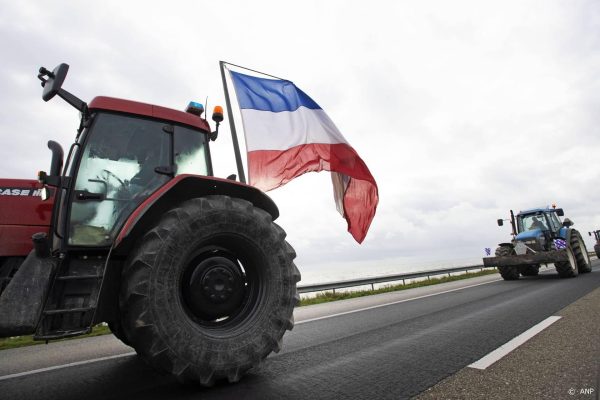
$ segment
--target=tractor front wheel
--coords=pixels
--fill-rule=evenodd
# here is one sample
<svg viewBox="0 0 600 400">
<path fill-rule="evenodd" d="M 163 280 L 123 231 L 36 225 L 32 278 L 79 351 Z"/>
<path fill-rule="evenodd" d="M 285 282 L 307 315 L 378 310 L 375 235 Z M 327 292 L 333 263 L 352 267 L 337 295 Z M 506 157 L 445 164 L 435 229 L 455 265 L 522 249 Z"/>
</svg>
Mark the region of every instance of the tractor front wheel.
<svg viewBox="0 0 600 400">
<path fill-rule="evenodd" d="M 504 280 L 515 280 L 519 279 L 520 273 L 518 267 L 514 266 L 499 266 L 498 270 Z M 496 249 L 495 254 L 498 257 L 514 255 L 515 253 L 513 246 L 501 246 Z"/>
<path fill-rule="evenodd" d="M 226 379 L 234 383 L 248 370 L 257 365 L 273 351 L 279 351 L 284 332 L 293 328 L 293 309 L 299 299 L 296 284 L 300 279 L 300 274 L 293 262 L 296 253 L 285 240 L 285 232 L 273 222 L 270 214 L 244 200 L 222 196 L 208 196 L 187 201 L 163 215 L 159 223 L 143 237 L 124 268 L 120 304 L 122 325 L 125 335 L 142 358 L 156 368 L 174 374 L 181 382 L 196 382 L 209 387 L 217 380 Z"/>
<path fill-rule="evenodd" d="M 540 265 L 538 264 L 533 264 L 531 265 L 526 265 L 521 267 L 520 272 L 523 276 L 537 276 L 539 273 Z"/>
<path fill-rule="evenodd" d="M 570 237 L 570 244 L 574 254 L 576 260 L 578 272 L 581 273 L 586 273 L 591 272 L 591 262 L 585 243 L 582 238 L 578 231 L 573 230 Z"/>
<path fill-rule="evenodd" d="M 558 273 L 561 278 L 565 278 L 576 277 L 578 274 L 577 262 L 573 251 L 570 246 L 566 248 L 568 259 L 568 261 L 556 262 L 555 267 Z"/>
</svg>

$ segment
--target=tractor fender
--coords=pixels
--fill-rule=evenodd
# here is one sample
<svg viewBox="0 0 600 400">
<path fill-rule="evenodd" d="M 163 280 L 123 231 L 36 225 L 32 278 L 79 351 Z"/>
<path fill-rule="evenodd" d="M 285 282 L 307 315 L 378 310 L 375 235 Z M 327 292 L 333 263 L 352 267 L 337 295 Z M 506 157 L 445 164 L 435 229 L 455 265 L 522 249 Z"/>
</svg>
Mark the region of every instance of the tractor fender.
<svg viewBox="0 0 600 400">
<path fill-rule="evenodd" d="M 274 221 L 279 215 L 278 208 L 271 198 L 259 189 L 233 180 L 197 175 L 179 175 L 157 190 L 136 208 L 123 225 L 113 245 L 113 254 L 125 254 L 130 250 L 137 240 L 141 236 L 155 225 L 163 213 L 180 203 L 189 199 L 211 195 L 225 195 L 246 200 L 269 213 Z"/>
<path fill-rule="evenodd" d="M 211 195 L 225 195 L 246 200 L 269 213 L 274 221 L 280 215 L 277 207 L 271 198 L 257 188 L 231 180 L 205 176 L 193 175 L 179 175 L 160 188 L 151 195 L 136 208 L 124 223 L 111 249 L 106 262 L 105 273 L 102 285 L 97 312 L 94 318 L 94 323 L 118 321 L 119 306 L 118 297 L 121 281 L 121 265 L 138 240 L 158 222 L 163 214 L 180 203 L 189 199 Z"/>
<path fill-rule="evenodd" d="M 573 230 L 572 228 L 564 227 L 562 227 L 558 232 L 558 236 L 563 239 L 567 241 L 567 243 L 568 243 L 570 239 L 571 233 Z"/>
</svg>

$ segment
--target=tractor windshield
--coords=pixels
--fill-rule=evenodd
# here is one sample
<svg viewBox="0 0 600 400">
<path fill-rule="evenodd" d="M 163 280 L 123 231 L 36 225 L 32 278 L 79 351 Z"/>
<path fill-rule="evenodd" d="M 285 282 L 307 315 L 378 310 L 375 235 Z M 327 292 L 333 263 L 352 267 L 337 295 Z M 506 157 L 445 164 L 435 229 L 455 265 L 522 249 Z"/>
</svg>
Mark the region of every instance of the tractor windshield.
<svg viewBox="0 0 600 400">
<path fill-rule="evenodd" d="M 519 215 L 517 219 L 518 229 L 519 233 L 520 232 L 535 230 L 548 230 L 548 222 L 546 218 L 543 213 L 535 213 L 537 214 Z"/>
<path fill-rule="evenodd" d="M 170 179 L 169 175 L 157 171 L 170 171 L 171 161 L 175 162 L 176 174 L 187 173 L 206 175 L 208 170 L 206 151 L 206 135 L 192 129 L 179 126 L 174 127 L 173 134 L 164 129 L 165 122 L 100 112 L 95 118 L 92 126 L 83 141 L 84 145 L 78 167 L 70 218 L 69 244 L 85 246 L 107 246 L 111 244 L 120 227 L 139 204 Z"/>
</svg>

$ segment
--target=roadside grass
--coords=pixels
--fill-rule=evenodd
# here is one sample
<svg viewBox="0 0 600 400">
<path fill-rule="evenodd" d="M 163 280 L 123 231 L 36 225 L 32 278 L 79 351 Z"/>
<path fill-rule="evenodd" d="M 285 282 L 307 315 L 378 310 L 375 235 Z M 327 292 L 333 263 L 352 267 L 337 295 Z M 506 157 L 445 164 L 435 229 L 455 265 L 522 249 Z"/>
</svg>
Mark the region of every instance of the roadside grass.
<svg viewBox="0 0 600 400">
<path fill-rule="evenodd" d="M 44 344 L 47 342 L 43 341 L 34 340 L 32 335 L 27 336 L 20 336 L 5 338 L 0 338 L 0 350 L 8 349 L 34 345 Z M 68 338 L 56 340 L 57 341 L 62 341 L 103 335 L 112 333 L 106 324 L 100 324 L 93 327 L 92 330 L 89 334 Z"/>
<path fill-rule="evenodd" d="M 374 290 L 346 291 L 336 292 L 330 291 L 319 293 L 314 297 L 302 299 L 299 306 L 304 306 L 360 297 L 420 287 L 434 285 L 442 283 L 460 280 L 497 273 L 496 269 L 470 273 L 429 279 L 410 283 L 405 285 L 401 284 L 385 286 Z M 6 338 L 0 338 L 0 351 L 7 349 L 34 345 L 45 344 L 45 341 L 34 341 L 32 335 Z M 60 341 L 76 339 L 110 334 L 111 332 L 106 324 L 100 324 L 93 327 L 91 333 L 84 335 L 62 339 Z"/>
</svg>

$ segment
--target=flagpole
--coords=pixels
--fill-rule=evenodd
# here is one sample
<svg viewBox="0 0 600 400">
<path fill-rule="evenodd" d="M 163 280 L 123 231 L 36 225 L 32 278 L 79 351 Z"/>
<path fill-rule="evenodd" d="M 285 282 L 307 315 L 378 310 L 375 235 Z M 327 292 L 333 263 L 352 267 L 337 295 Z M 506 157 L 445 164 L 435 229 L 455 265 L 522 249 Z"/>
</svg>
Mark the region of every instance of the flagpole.
<svg viewBox="0 0 600 400">
<path fill-rule="evenodd" d="M 224 61 L 220 61 L 220 66 L 221 74 L 225 97 L 226 106 L 231 133 L 238 173 L 239 179 L 241 183 L 246 183 L 246 180 L 244 172 L 240 150 L 236 132 L 229 94 L 227 86 L 224 67 L 225 63 Z"/>
</svg>

